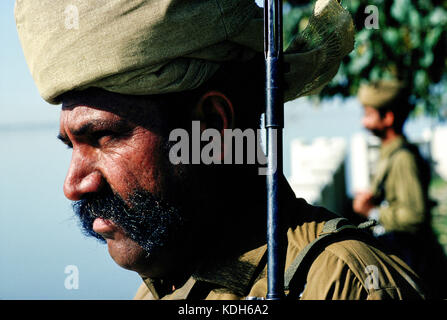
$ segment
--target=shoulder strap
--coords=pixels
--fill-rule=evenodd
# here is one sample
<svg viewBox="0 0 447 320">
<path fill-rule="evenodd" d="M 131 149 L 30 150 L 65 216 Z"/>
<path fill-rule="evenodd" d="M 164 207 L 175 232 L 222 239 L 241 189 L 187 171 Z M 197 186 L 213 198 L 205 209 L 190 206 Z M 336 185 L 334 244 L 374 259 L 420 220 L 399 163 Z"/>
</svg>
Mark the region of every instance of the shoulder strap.
<svg viewBox="0 0 447 320">
<path fill-rule="evenodd" d="M 298 296 L 304 289 L 308 272 L 312 264 L 317 257 L 326 247 L 332 243 L 345 239 L 348 234 L 352 236 L 353 233 L 361 236 L 368 236 L 367 233 L 360 230 L 371 227 L 374 223 L 372 220 L 357 227 L 353 225 L 345 218 L 339 217 L 341 218 L 335 218 L 326 222 L 321 233 L 301 251 L 286 271 L 284 279 L 285 290 L 289 290 L 288 299 L 296 299 Z"/>
</svg>

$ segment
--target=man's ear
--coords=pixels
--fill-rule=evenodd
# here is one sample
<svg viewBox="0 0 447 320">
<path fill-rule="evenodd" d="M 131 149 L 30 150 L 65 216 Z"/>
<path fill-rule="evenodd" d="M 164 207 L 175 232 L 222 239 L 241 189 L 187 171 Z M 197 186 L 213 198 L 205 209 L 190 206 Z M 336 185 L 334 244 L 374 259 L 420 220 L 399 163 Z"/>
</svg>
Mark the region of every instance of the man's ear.
<svg viewBox="0 0 447 320">
<path fill-rule="evenodd" d="M 392 111 L 387 111 L 385 114 L 384 118 L 383 116 L 383 122 L 386 127 L 392 127 L 394 124 L 395 117 L 393 112 Z"/>
<path fill-rule="evenodd" d="M 235 118 L 233 105 L 230 99 L 226 95 L 221 92 L 213 90 L 205 93 L 198 102 L 195 109 L 195 116 L 201 123 L 201 130 L 212 128 L 218 130 L 222 135 L 225 129 L 234 129 L 234 118 Z"/>
</svg>

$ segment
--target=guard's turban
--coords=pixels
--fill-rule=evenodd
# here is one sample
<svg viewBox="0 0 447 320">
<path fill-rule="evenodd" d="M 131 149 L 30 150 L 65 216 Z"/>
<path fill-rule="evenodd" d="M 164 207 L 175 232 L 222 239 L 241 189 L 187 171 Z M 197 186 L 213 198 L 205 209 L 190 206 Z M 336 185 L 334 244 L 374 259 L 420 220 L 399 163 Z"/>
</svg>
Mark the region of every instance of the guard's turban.
<svg viewBox="0 0 447 320">
<path fill-rule="evenodd" d="M 357 96 L 359 100 L 362 105 L 372 107 L 376 109 L 399 107 L 401 107 L 403 102 L 410 107 L 408 103 L 408 98 L 407 89 L 403 81 L 391 80 L 381 80 L 362 84 L 359 88 Z"/>
<path fill-rule="evenodd" d="M 194 89 L 210 79 L 225 61 L 248 61 L 258 52 L 263 52 L 263 20 L 262 11 L 253 0 L 26 0 L 16 0 L 15 14 L 18 33 L 29 68 L 41 95 L 49 103 L 56 104 L 60 102 L 60 95 L 71 90 L 81 90 L 91 87 L 98 87 L 116 93 L 139 95 L 159 94 Z M 328 82 L 337 72 L 341 59 L 353 49 L 354 31 L 352 20 L 348 12 L 335 0 L 318 0 L 308 26 L 286 50 L 285 60 L 291 67 L 284 76 L 286 84 L 285 101 L 315 92 Z"/>
</svg>

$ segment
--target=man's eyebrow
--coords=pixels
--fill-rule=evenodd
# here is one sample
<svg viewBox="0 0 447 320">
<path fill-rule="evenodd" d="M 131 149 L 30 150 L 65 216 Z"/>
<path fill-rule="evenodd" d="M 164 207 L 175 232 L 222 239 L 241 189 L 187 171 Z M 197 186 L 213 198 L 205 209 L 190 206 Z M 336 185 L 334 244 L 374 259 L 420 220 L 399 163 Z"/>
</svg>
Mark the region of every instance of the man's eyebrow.
<svg viewBox="0 0 447 320">
<path fill-rule="evenodd" d="M 70 129 L 71 134 L 78 137 L 91 134 L 99 130 L 122 130 L 130 127 L 129 121 L 122 119 L 118 120 L 114 120 L 94 119 L 81 125 L 80 127 Z M 56 137 L 64 143 L 69 145 L 71 142 L 67 135 L 61 132 Z"/>
<path fill-rule="evenodd" d="M 94 119 L 81 125 L 80 127 L 70 129 L 71 134 L 75 136 L 80 136 L 87 135 L 93 133 L 98 130 L 117 130 L 124 129 L 129 127 L 129 121 L 122 119 L 118 120 L 114 120 Z"/>
</svg>

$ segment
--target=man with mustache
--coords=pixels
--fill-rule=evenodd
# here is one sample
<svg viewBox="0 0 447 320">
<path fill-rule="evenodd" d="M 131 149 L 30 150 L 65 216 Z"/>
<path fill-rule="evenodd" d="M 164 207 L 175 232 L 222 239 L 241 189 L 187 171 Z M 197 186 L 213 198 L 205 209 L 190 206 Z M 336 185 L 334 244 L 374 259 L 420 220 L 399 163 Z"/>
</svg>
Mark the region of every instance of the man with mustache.
<svg viewBox="0 0 447 320">
<path fill-rule="evenodd" d="M 213 129 L 222 136 L 226 129 L 258 129 L 260 116 L 264 111 L 264 83 L 262 11 L 251 1 L 229 0 L 211 1 L 108 1 L 82 2 L 67 10 L 61 2 L 21 0 L 16 2 L 16 23 L 26 58 L 42 97 L 51 104 L 62 104 L 59 139 L 72 148 L 72 159 L 64 184 L 64 193 L 74 204 L 86 233 L 106 241 L 110 255 L 120 266 L 139 273 L 144 280 L 135 297 L 139 299 L 238 299 L 266 296 L 265 176 L 259 174 L 260 164 L 205 164 L 173 163 L 170 158 L 173 142 L 169 134 L 178 127 L 190 132 L 192 121 L 200 121 L 200 130 Z M 355 228 L 327 210 L 309 205 L 302 199 L 297 199 L 284 178 L 281 195 L 282 223 L 282 261 L 292 280 L 284 291 L 291 297 L 306 299 L 396 299 L 424 297 L 417 275 L 398 258 L 386 254 L 369 239 L 357 232 L 340 232 L 343 236 L 317 251 L 308 268 L 297 267 L 295 260 L 318 237 Z M 341 59 L 353 48 L 353 25 L 349 14 L 335 1 L 317 1 L 308 29 L 292 43 L 285 53 L 285 101 L 312 93 L 326 83 L 335 75 Z M 222 149 L 216 159 L 224 158 L 231 153 L 222 137 Z M 296 270 L 305 281 L 305 286 L 294 280 Z"/>
</svg>

